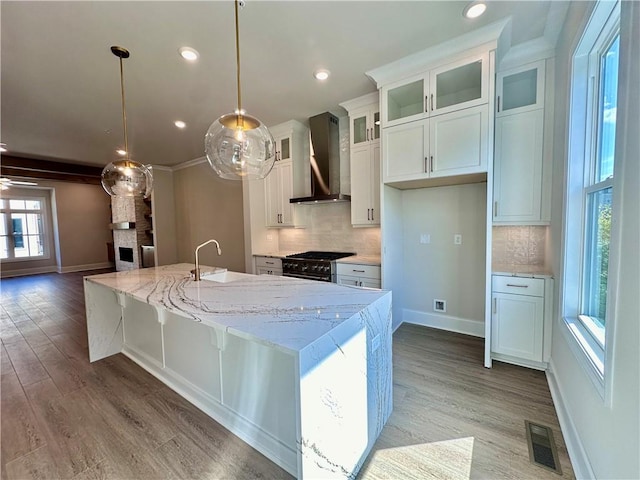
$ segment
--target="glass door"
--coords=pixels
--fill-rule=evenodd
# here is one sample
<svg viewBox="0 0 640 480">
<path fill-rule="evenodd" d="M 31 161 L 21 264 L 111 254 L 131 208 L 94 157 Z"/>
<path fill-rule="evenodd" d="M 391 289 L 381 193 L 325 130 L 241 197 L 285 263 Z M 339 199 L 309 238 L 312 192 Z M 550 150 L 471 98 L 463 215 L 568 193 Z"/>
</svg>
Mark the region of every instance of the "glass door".
<svg viewBox="0 0 640 480">
<path fill-rule="evenodd" d="M 544 77 L 545 67 L 544 60 L 534 63 L 528 64 L 518 68 L 503 72 L 497 74 L 497 83 L 496 116 L 500 116 L 509 114 L 520 113 L 544 107 Z"/>
<path fill-rule="evenodd" d="M 430 115 L 436 115 L 488 103 L 488 54 L 467 58 L 439 68 L 432 70 L 430 77 L 431 91 L 429 97 L 429 107 Z"/>
</svg>

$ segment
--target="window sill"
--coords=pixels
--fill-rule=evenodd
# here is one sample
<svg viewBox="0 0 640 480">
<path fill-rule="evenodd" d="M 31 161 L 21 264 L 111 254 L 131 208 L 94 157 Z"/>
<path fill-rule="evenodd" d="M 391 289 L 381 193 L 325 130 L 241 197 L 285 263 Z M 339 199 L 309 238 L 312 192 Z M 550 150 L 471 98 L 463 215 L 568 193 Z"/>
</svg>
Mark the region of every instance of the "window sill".
<svg viewBox="0 0 640 480">
<path fill-rule="evenodd" d="M 1 264 L 20 263 L 18 262 L 36 261 L 48 260 L 52 257 L 46 253 L 45 255 L 25 257 L 13 258 L 6 258 L 0 259 Z"/>
<path fill-rule="evenodd" d="M 577 317 L 564 317 L 564 328 L 562 330 L 565 337 L 578 362 L 584 369 L 600 396 L 604 401 L 604 350 L 593 338 Z"/>
</svg>

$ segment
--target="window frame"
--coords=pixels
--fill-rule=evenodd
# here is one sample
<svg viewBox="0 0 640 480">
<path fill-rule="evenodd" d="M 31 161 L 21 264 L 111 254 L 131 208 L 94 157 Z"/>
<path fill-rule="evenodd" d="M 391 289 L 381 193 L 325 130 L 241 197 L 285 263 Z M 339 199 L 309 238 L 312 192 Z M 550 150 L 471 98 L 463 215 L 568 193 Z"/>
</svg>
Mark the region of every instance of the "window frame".
<svg viewBox="0 0 640 480">
<path fill-rule="evenodd" d="M 617 214 L 614 176 L 609 177 L 601 181 L 596 180 L 601 133 L 600 122 L 600 103 L 602 88 L 600 80 L 602 76 L 601 60 L 620 32 L 620 0 L 613 2 L 601 1 L 597 3 L 572 55 L 568 112 L 569 117 L 568 134 L 567 176 L 565 188 L 565 216 L 562 251 L 563 261 L 563 283 L 561 293 L 561 330 L 567 342 L 603 400 L 610 401 L 608 394 L 611 376 L 611 341 L 615 324 L 613 304 L 613 265 L 610 256 L 608 267 L 607 292 L 607 305 L 604 331 L 599 332 L 593 318 L 583 314 L 585 283 L 587 279 L 585 273 L 588 263 L 587 253 L 588 239 L 588 202 L 590 193 L 612 188 L 612 224 L 610 246 L 614 243 L 613 219 Z M 614 173 L 616 163 L 614 154 Z"/>
<path fill-rule="evenodd" d="M 11 207 L 5 208 L 0 207 L 1 212 L 9 215 L 7 220 L 10 220 L 11 213 L 32 213 L 36 212 L 40 214 L 42 221 L 42 241 L 43 251 L 42 255 L 22 257 L 9 256 L 8 258 L 1 258 L 0 263 L 4 264 L 21 262 L 47 260 L 51 259 L 50 231 L 50 227 L 48 215 L 49 204 L 47 195 L 32 194 L 28 195 L 14 194 L 10 193 L 2 193 L 2 200 L 12 200 L 39 201 L 41 206 L 39 210 L 13 209 Z M 12 256 L 15 255 L 15 244 L 9 249 Z M 12 236 L 8 233 L 7 237 Z"/>
</svg>

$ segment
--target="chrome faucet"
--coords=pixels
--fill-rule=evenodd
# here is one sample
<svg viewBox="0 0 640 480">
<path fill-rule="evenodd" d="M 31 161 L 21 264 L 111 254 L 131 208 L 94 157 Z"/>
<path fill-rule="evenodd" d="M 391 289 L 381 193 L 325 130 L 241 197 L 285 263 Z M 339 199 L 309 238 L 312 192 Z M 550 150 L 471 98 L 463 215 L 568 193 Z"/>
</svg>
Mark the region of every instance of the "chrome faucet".
<svg viewBox="0 0 640 480">
<path fill-rule="evenodd" d="M 200 281 L 200 272 L 198 252 L 204 246 L 211 243 L 215 243 L 217 247 L 217 251 L 218 255 L 222 255 L 222 251 L 219 244 L 217 240 L 211 239 L 196 247 L 195 252 L 195 269 L 190 272 L 194 274 L 194 281 Z"/>
</svg>

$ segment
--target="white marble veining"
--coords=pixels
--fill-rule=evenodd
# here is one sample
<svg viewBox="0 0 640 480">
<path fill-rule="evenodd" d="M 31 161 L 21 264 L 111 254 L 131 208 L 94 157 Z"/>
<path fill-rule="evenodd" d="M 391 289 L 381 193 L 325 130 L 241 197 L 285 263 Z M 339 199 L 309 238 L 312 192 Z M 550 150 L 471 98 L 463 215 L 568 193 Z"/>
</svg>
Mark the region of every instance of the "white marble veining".
<svg viewBox="0 0 640 480">
<path fill-rule="evenodd" d="M 189 273 L 194 265 L 185 263 L 138 270 L 104 274 L 86 277 L 86 281 L 100 284 L 151 305 L 164 308 L 171 312 L 215 327 L 222 328 L 231 333 L 285 350 L 298 352 L 387 293 L 383 291 L 350 288 L 330 283 L 267 275 L 253 276 L 227 283 L 220 283 L 203 280 L 196 282 L 191 279 Z M 213 267 L 202 267 L 203 272 L 212 271 Z"/>
</svg>

